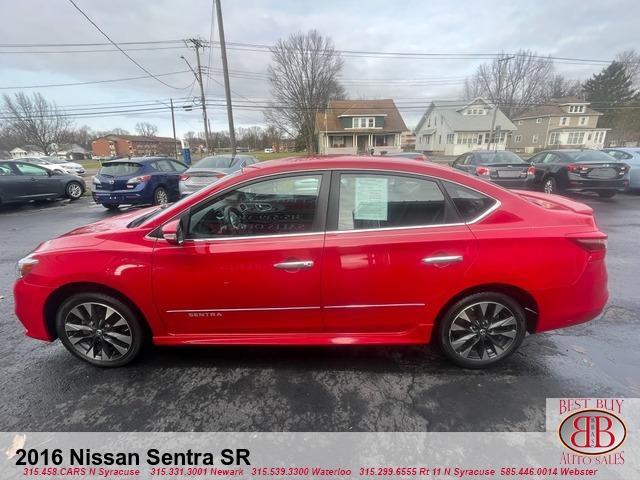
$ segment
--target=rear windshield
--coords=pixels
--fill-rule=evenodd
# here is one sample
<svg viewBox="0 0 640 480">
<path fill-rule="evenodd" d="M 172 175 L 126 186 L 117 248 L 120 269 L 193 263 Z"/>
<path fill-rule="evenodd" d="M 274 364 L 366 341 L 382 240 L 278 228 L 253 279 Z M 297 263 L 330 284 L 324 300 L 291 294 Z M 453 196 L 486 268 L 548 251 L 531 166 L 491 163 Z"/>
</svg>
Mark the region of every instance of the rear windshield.
<svg viewBox="0 0 640 480">
<path fill-rule="evenodd" d="M 231 167 L 234 163 L 234 157 L 218 156 L 209 156 L 211 157 L 206 157 L 200 160 L 195 166 L 201 168 L 227 168 Z M 236 156 L 236 162 L 238 159 Z"/>
<path fill-rule="evenodd" d="M 600 151 L 584 150 L 586 151 L 565 152 L 573 161 L 578 162 L 612 162 L 612 157 L 606 153 Z"/>
<path fill-rule="evenodd" d="M 514 153 L 507 151 L 498 151 L 496 152 L 488 152 L 474 153 L 475 161 L 474 163 L 481 164 L 499 164 L 522 163 L 527 163 Z"/>
<path fill-rule="evenodd" d="M 114 176 L 130 175 L 134 174 L 141 168 L 141 164 L 130 162 L 118 162 L 114 163 L 110 163 L 103 165 L 99 172 L 100 174 L 104 174 Z"/>
</svg>

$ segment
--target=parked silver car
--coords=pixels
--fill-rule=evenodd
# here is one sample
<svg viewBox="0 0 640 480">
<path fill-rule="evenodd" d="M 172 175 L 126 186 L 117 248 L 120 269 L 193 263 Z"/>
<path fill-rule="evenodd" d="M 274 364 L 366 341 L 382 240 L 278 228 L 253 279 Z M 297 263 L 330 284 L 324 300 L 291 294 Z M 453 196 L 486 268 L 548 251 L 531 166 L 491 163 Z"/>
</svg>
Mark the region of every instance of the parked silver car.
<svg viewBox="0 0 640 480">
<path fill-rule="evenodd" d="M 227 155 L 217 155 L 205 157 L 198 162 L 183 173 L 180 177 L 179 187 L 181 196 L 185 196 L 195 192 L 200 189 L 213 183 L 225 176 L 240 170 L 244 167 L 259 162 L 255 157 L 247 155 L 237 155 L 233 156 L 229 154 Z"/>
<path fill-rule="evenodd" d="M 625 163 L 630 166 L 628 190 L 636 191 L 640 190 L 640 147 L 611 147 L 602 150 L 617 160 Z"/>
<path fill-rule="evenodd" d="M 64 158 L 56 157 L 41 157 L 42 159 L 47 161 L 52 164 L 60 167 L 72 174 L 79 175 L 86 173 L 85 169 L 80 163 L 72 162 Z"/>
</svg>

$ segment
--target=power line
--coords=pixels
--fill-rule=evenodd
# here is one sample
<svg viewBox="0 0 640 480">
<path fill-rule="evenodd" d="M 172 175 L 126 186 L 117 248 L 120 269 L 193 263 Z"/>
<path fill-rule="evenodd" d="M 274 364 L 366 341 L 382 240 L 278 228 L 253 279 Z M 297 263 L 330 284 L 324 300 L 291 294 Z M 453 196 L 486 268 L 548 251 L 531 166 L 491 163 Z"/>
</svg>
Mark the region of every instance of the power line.
<svg viewBox="0 0 640 480">
<path fill-rule="evenodd" d="M 52 47 L 77 47 L 100 46 L 105 46 L 112 45 L 112 43 L 102 42 L 92 42 L 90 43 L 33 43 L 29 44 L 21 43 L 16 43 L 0 44 L 0 48 L 10 47 L 11 48 L 29 48 Z M 151 40 L 143 41 L 119 42 L 120 45 L 140 45 L 159 44 L 178 43 L 182 44 L 185 40 L 181 39 L 175 39 L 173 40 Z"/>
<path fill-rule="evenodd" d="M 116 79 L 100 80 L 80 82 L 53 84 L 46 84 L 34 85 L 18 86 L 0 87 L 0 90 L 13 90 L 41 88 L 62 87 L 96 84 L 118 82 L 135 80 L 159 77 L 186 73 L 190 72 L 187 69 L 182 71 L 172 72 L 133 77 L 129 77 Z"/>
<path fill-rule="evenodd" d="M 0 54 L 29 54 L 33 55 L 38 54 L 56 54 L 79 53 L 86 53 L 119 52 L 122 50 L 116 49 L 83 49 L 79 50 L 52 50 L 34 51 L 30 50 L 24 51 L 0 51 Z M 181 46 L 151 47 L 133 48 L 124 48 L 123 51 L 158 51 L 182 49 L 189 48 L 183 45 Z"/>
<path fill-rule="evenodd" d="M 133 63 L 139 68 L 153 78 L 164 85 L 173 89 L 185 89 L 190 87 L 176 87 L 163 81 L 163 80 L 157 77 L 148 70 L 134 59 L 104 32 L 82 9 L 76 4 L 74 0 L 68 0 L 74 7 L 79 12 L 102 34 L 105 38 Z"/>
</svg>

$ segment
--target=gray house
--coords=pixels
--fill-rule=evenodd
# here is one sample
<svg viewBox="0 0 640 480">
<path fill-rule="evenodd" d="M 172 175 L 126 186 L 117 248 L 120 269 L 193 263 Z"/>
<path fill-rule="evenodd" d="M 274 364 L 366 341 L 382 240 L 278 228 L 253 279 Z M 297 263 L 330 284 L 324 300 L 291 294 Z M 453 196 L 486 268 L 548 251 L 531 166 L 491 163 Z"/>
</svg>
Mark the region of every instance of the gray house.
<svg viewBox="0 0 640 480">
<path fill-rule="evenodd" d="M 471 101 L 457 100 L 433 100 L 420 120 L 415 130 L 416 138 L 416 150 L 426 152 L 438 152 L 448 155 L 456 156 L 474 150 L 483 150 L 489 147 L 494 110 L 494 105 L 479 97 Z M 501 110 L 497 108 L 495 124 L 496 138 L 491 147 L 492 149 L 505 150 L 508 137 L 516 130 L 516 126 L 505 116 Z"/>
</svg>

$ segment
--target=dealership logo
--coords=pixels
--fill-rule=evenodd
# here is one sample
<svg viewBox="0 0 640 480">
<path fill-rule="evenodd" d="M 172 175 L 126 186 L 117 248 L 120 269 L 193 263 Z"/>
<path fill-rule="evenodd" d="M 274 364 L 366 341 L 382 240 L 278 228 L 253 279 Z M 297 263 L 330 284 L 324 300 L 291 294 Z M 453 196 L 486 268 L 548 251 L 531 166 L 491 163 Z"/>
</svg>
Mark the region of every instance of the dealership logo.
<svg viewBox="0 0 640 480">
<path fill-rule="evenodd" d="M 564 419 L 560 425 L 558 433 L 563 444 L 572 451 L 584 455 L 601 455 L 612 451 L 622 445 L 626 438 L 627 431 L 625 423 L 616 415 L 606 410 L 588 409 L 575 412 Z"/>
</svg>

